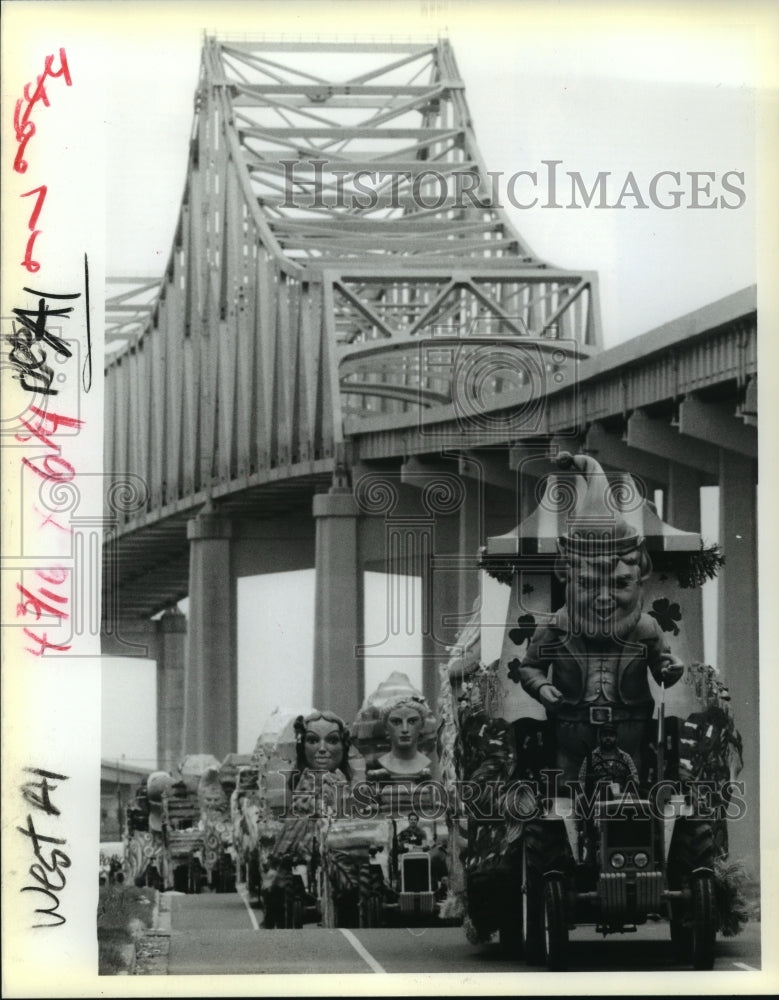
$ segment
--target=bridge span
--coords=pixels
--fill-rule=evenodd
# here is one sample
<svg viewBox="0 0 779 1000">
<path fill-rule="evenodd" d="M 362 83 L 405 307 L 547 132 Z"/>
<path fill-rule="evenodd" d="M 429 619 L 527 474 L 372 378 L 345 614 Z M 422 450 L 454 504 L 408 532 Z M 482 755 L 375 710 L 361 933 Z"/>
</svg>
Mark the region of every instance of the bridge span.
<svg viewBox="0 0 779 1000">
<path fill-rule="evenodd" d="M 105 470 L 116 479 L 109 493 L 104 553 L 103 650 L 108 655 L 149 655 L 158 662 L 158 764 L 168 769 L 184 750 L 225 755 L 237 745 L 237 579 L 289 569 L 316 569 L 313 702 L 352 719 L 362 699 L 364 661 L 378 651 L 365 646 L 363 580 L 366 569 L 422 579 L 423 686 L 435 698 L 439 665 L 479 596 L 478 551 L 488 537 L 511 530 L 535 503 L 537 481 L 557 449 L 589 451 L 607 469 L 631 471 L 651 494 L 661 490 L 666 517 L 683 530 L 700 530 L 700 489 L 719 486 L 720 540 L 727 561 L 719 582 L 719 660 L 740 710 L 757 713 L 756 485 L 757 481 L 757 329 L 755 288 L 744 290 L 607 351 L 601 349 L 596 274 L 563 270 L 535 256 L 496 200 L 478 148 L 451 45 L 238 43 L 205 40 L 180 216 L 161 285 L 117 279 L 108 307 Z M 757 733 L 743 728 L 756 801 Z M 188 595 L 188 620 L 171 609 Z"/>
</svg>

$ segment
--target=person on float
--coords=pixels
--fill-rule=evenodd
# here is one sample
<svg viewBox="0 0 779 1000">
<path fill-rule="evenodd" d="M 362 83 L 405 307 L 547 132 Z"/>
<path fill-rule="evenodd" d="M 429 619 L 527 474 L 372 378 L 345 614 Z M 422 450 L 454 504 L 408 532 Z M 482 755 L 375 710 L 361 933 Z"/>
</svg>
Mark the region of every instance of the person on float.
<svg viewBox="0 0 779 1000">
<path fill-rule="evenodd" d="M 401 852 L 413 849 L 423 849 L 427 847 L 427 834 L 419 825 L 419 818 L 418 814 L 414 812 L 410 812 L 407 817 L 409 825 L 398 834 L 398 848 Z"/>
<path fill-rule="evenodd" d="M 637 790 L 639 779 L 639 775 L 632 757 L 617 745 L 617 729 L 612 723 L 604 723 L 598 729 L 598 746 L 585 757 L 579 772 L 579 781 L 588 794 L 600 785 L 605 785 L 611 795 L 619 795 L 631 782 Z"/>
</svg>

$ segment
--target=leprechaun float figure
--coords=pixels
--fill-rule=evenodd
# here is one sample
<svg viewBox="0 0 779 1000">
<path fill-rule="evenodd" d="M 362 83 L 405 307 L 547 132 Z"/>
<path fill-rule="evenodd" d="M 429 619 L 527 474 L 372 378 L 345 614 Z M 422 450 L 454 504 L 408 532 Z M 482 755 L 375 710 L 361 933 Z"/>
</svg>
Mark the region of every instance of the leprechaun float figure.
<svg viewBox="0 0 779 1000">
<path fill-rule="evenodd" d="M 685 666 L 675 658 L 656 619 L 642 612 L 643 587 L 653 568 L 642 534 L 606 501 L 607 496 L 588 480 L 588 489 L 565 534 L 558 539 L 560 557 L 556 571 L 566 588 L 566 604 L 557 613 L 555 622 L 536 632 L 518 671 L 522 687 L 543 705 L 554 724 L 557 764 L 564 782 L 576 780 L 584 758 L 597 746 L 598 727 L 607 722 L 615 726 L 618 746 L 630 755 L 640 773 L 645 761 L 654 706 L 647 675 L 667 688 L 679 682 Z M 596 462 L 587 456 L 563 456 L 579 472 L 601 484 L 607 482 Z"/>
</svg>

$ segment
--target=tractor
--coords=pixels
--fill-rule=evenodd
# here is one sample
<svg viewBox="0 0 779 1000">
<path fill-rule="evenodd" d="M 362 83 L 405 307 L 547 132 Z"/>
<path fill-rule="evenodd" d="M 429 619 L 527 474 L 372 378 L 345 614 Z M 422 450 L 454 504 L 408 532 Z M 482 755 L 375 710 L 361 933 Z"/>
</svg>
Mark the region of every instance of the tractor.
<svg viewBox="0 0 779 1000">
<path fill-rule="evenodd" d="M 398 839 L 397 821 L 385 818 L 385 844 L 375 843 L 369 847 L 369 861 L 359 867 L 358 907 L 360 927 L 376 927 L 388 923 L 437 923 L 440 904 L 447 892 L 446 864 L 443 853 L 445 845 L 436 839 L 437 829 L 433 824 L 433 846 L 431 850 L 417 846 L 404 850 Z"/>
<path fill-rule="evenodd" d="M 605 797 L 584 807 L 576 800 L 558 798 L 546 803 L 541 815 L 526 822 L 522 837 L 520 889 L 521 897 L 513 930 L 515 946 L 529 965 L 547 964 L 550 970 L 565 970 L 568 963 L 569 931 L 580 924 L 592 923 L 602 935 L 634 931 L 648 920 L 668 919 L 671 940 L 678 959 L 701 971 L 713 968 L 717 919 L 715 899 L 714 844 L 711 823 L 696 817 L 695 805 L 682 795 L 670 795 L 664 803 L 625 794 L 614 798 Z"/>
</svg>

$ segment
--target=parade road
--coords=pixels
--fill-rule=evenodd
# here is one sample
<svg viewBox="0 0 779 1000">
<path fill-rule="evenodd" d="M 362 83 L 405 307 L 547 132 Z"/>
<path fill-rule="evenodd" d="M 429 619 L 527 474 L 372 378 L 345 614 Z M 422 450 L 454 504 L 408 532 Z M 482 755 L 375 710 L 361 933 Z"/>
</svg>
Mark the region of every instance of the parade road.
<svg viewBox="0 0 779 1000">
<path fill-rule="evenodd" d="M 467 942 L 462 927 L 401 927 L 370 929 L 325 929 L 310 923 L 300 930 L 266 930 L 261 927 L 262 911 L 249 906 L 241 894 L 209 894 L 201 895 L 171 895 L 171 932 L 168 969 L 170 975 L 318 973 L 473 973 L 542 972 L 546 970 L 501 956 L 497 944 L 473 945 Z M 667 922 L 650 922 L 633 933 L 602 938 L 591 926 L 571 931 L 570 971 L 682 971 L 686 968 L 673 960 Z M 760 923 L 750 923 L 736 939 L 718 938 L 715 971 L 756 970 L 760 968 Z"/>
</svg>

